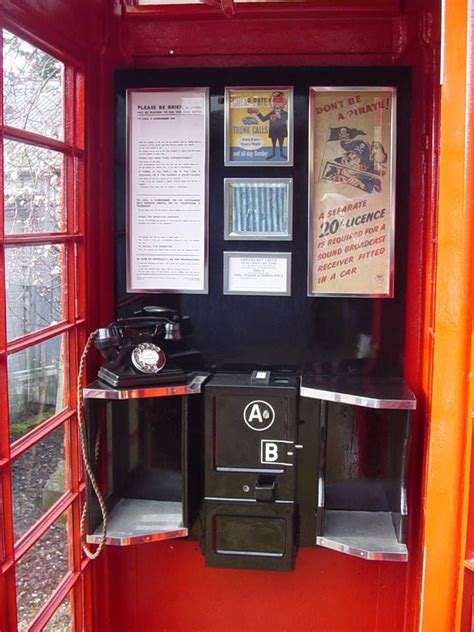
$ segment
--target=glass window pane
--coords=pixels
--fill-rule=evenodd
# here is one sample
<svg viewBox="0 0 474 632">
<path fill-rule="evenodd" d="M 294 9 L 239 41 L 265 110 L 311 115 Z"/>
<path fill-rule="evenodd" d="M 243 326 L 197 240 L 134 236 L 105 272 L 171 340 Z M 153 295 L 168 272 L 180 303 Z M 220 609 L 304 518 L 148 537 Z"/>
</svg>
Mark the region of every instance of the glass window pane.
<svg viewBox="0 0 474 632">
<path fill-rule="evenodd" d="M 65 393 L 66 335 L 61 335 L 8 356 L 8 386 L 11 441 L 15 441 L 54 414 L 62 410 L 65 406 Z"/>
<path fill-rule="evenodd" d="M 68 543 L 68 526 L 71 522 L 69 509 L 38 541 L 21 559 L 16 566 L 17 603 L 18 615 L 18 632 L 26 631 L 32 620 L 63 579 L 70 567 L 70 551 Z"/>
<path fill-rule="evenodd" d="M 71 599 L 69 595 L 60 605 L 53 616 L 48 623 L 43 629 L 43 632 L 69 632 L 72 628 L 71 622 L 72 621 Z"/>
<path fill-rule="evenodd" d="M 65 317 L 64 293 L 65 257 L 65 246 L 58 244 L 46 244 L 37 246 L 7 247 L 5 251 L 7 316 L 7 338 L 10 340 L 62 321 Z"/>
<path fill-rule="evenodd" d="M 62 426 L 49 435 L 43 440 L 27 451 L 12 463 L 13 512 L 15 540 L 19 539 L 66 491 L 65 454 L 65 428 Z"/>
<path fill-rule="evenodd" d="M 63 207 L 63 188 L 64 156 L 59 152 L 24 143 L 8 140 L 4 141 L 4 176 L 5 234 L 22 234 L 64 231 L 65 225 Z"/>
<path fill-rule="evenodd" d="M 4 41 L 3 50 L 4 86 L 4 111 L 5 123 L 11 126 L 57 139 L 63 139 L 63 89 L 64 65 L 53 57 L 18 37 L 4 30 L 3 35 Z"/>
</svg>

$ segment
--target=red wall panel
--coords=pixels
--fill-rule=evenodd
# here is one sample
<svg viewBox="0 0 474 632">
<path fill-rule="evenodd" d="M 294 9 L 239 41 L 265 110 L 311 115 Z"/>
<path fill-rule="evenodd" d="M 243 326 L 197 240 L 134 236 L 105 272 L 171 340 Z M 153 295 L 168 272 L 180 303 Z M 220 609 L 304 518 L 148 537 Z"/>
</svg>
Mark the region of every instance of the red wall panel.
<svg viewBox="0 0 474 632">
<path fill-rule="evenodd" d="M 113 578 L 110 595 L 113 599 L 108 629 L 128 632 L 159 631 L 176 632 L 259 632 L 271 631 L 286 632 L 367 632 L 371 630 L 398 632 L 403 629 L 403 609 L 406 565 L 394 563 L 371 563 L 353 558 L 348 558 L 323 549 L 301 549 L 293 572 L 289 573 L 206 568 L 203 556 L 194 542 L 177 541 L 142 545 L 127 549 L 112 549 L 107 552 L 109 580 Z M 100 600 L 100 588 L 96 586 L 96 595 Z"/>
<path fill-rule="evenodd" d="M 69 53 L 82 61 L 85 53 L 95 48 L 100 40 L 104 40 L 109 18 L 111 14 L 111 8 L 102 0 L 84 0 L 80 2 L 68 0 L 2 0 L 0 10 L 7 20 L 46 42 L 50 46 L 55 46 L 63 53 Z"/>
<path fill-rule="evenodd" d="M 261 56 L 260 65 L 278 65 L 278 61 L 269 59 L 263 60 L 263 56 L 280 55 L 286 53 L 293 55 L 300 54 L 322 54 L 326 55 L 341 54 L 390 54 L 392 50 L 392 40 L 393 24 L 389 17 L 378 20 L 366 18 L 357 20 L 357 30 L 352 19 L 323 20 L 312 17 L 284 20 L 280 17 L 274 20 L 264 19 L 228 19 L 222 18 L 206 21 L 189 21 L 179 22 L 175 20 L 161 19 L 158 24 L 156 19 L 134 20 L 127 30 L 127 44 L 137 61 L 147 57 L 168 56 L 171 49 L 174 56 L 205 55 L 235 55 L 244 56 L 256 53 Z M 156 38 L 157 30 L 161 35 Z"/>
</svg>

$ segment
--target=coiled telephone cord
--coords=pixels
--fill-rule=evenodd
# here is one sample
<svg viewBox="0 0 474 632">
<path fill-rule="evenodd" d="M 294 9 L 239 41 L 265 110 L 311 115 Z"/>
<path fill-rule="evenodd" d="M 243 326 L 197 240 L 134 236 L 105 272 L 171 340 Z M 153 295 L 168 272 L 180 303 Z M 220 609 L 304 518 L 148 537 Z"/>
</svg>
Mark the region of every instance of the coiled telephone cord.
<svg viewBox="0 0 474 632">
<path fill-rule="evenodd" d="M 77 382 L 77 410 L 81 449 L 86 472 L 98 501 L 103 521 L 103 532 L 99 543 L 95 551 L 91 551 L 86 543 L 86 530 L 85 526 L 87 511 L 87 496 L 86 498 L 81 516 L 80 527 L 81 544 L 84 552 L 87 557 L 92 560 L 97 558 L 101 553 L 106 543 L 108 524 L 108 514 L 106 506 L 92 467 L 89 460 L 87 448 L 86 432 L 83 409 L 84 403 L 82 384 L 87 356 L 97 332 L 97 329 L 90 334 L 80 359 Z M 99 426 L 95 443 L 94 456 L 94 465 L 96 465 L 100 448 L 101 424 Z"/>
</svg>

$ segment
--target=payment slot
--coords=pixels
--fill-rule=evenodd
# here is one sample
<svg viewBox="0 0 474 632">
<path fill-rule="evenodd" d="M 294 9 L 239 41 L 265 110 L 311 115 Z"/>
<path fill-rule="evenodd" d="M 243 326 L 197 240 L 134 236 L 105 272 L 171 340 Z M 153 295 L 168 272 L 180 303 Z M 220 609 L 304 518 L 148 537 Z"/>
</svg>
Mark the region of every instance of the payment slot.
<svg viewBox="0 0 474 632">
<path fill-rule="evenodd" d="M 205 553 L 207 566 L 283 570 L 292 570 L 296 553 L 295 532 L 295 499 L 297 454 L 302 447 L 297 440 L 297 410 L 298 382 L 296 374 L 285 372 L 255 371 L 251 373 L 216 373 L 205 388 Z"/>
</svg>

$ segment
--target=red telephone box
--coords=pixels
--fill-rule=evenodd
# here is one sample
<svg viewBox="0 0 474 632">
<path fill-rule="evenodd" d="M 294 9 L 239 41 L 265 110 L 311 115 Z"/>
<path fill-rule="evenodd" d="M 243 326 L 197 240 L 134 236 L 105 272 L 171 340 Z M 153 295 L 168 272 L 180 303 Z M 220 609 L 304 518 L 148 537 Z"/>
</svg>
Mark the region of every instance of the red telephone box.
<svg viewBox="0 0 474 632">
<path fill-rule="evenodd" d="M 236 630 L 381 630 L 468 630 L 472 628 L 472 516 L 470 492 L 472 428 L 472 337 L 471 86 L 471 14 L 466 2 L 445 6 L 435 2 L 387 0 L 360 2 L 218 2 L 166 4 L 135 0 L 40 3 L 32 0 L 6 0 L 0 9 L 3 38 L 1 143 L 0 356 L 0 482 L 1 630 L 168 630 L 175 632 Z M 416 398 L 406 475 L 407 501 L 406 561 L 363 559 L 324 547 L 324 532 L 318 546 L 301 545 L 292 572 L 206 566 L 198 539 L 189 538 L 107 547 L 97 561 L 87 561 L 80 548 L 80 517 L 86 484 L 79 454 L 75 384 L 79 357 L 89 332 L 145 305 L 163 303 L 163 297 L 125 288 L 126 211 L 126 90 L 199 87 L 210 89 L 209 219 L 210 223 L 209 294 L 172 297 L 164 303 L 192 316 L 198 341 L 217 364 L 230 348 L 234 357 L 252 362 L 264 334 L 271 343 L 265 351 L 279 359 L 280 348 L 317 349 L 329 367 L 337 366 L 351 329 L 368 335 L 377 354 L 393 364 Z M 306 259 L 309 119 L 309 87 L 397 87 L 395 274 L 393 298 L 306 297 Z M 225 295 L 221 287 L 222 251 L 239 252 L 235 242 L 224 240 L 224 179 L 263 177 L 263 173 L 224 164 L 224 89 L 245 86 L 294 88 L 294 164 L 265 172 L 293 180 L 295 234 L 271 249 L 292 254 L 292 299 L 282 295 L 270 317 L 265 299 L 257 309 L 254 297 Z M 383 433 L 372 412 L 362 411 L 346 422 L 347 434 L 333 430 L 324 455 L 343 470 L 337 448 L 351 436 L 358 472 L 346 468 L 347 478 L 367 479 L 382 468 L 379 455 L 393 437 L 390 424 Z M 43 323 L 22 316 L 22 331 L 13 329 L 14 285 L 23 294 L 36 284 L 50 297 L 53 277 L 26 282 L 14 274 L 23 265 L 42 270 L 45 249 L 58 253 L 59 307 Z M 46 70 L 53 67 L 59 125 L 54 129 L 23 109 L 32 70 L 34 95 L 51 84 Z M 55 223 L 47 224 L 38 211 L 39 198 L 55 188 Z M 265 472 L 256 492 L 267 499 L 289 500 L 275 492 Z M 43 505 L 45 486 L 49 491 L 62 466 L 65 473 L 50 505 Z M 31 358 L 43 357 L 56 339 L 56 360 L 33 366 Z M 339 413 L 330 411 L 345 403 L 329 403 L 328 426 Z M 49 554 L 61 549 L 61 562 L 51 567 Z M 31 177 L 31 157 L 35 151 L 40 165 Z M 46 395 L 48 378 L 55 384 L 55 395 Z M 43 472 L 53 450 L 55 468 Z M 314 527 L 303 522 L 302 541 Z M 99 365 L 98 358 L 88 373 L 91 382 Z M 321 393 L 322 385 L 306 383 L 306 388 Z M 317 498 L 303 493 L 301 506 Z M 311 426 L 301 411 L 309 442 Z M 227 326 L 238 317 L 242 330 Z"/>
</svg>

